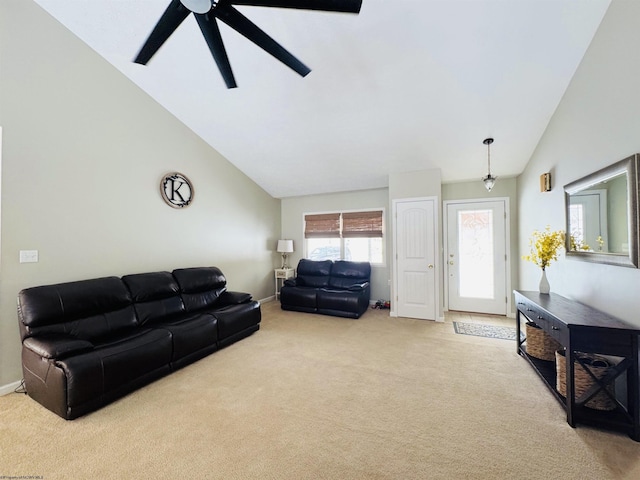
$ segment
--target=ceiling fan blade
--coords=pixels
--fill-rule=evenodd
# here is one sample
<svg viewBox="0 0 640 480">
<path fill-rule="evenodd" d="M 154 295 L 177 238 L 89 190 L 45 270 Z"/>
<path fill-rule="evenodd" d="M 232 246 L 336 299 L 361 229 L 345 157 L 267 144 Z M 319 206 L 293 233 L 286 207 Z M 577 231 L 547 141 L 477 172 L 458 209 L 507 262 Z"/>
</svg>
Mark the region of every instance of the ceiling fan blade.
<svg viewBox="0 0 640 480">
<path fill-rule="evenodd" d="M 207 14 L 196 14 L 195 16 L 204 37 L 207 43 L 228 89 L 237 87 L 231 67 L 215 17 L 208 12 Z"/>
<path fill-rule="evenodd" d="M 232 7 L 218 4 L 218 6 L 212 11 L 219 19 L 254 43 L 261 48 L 304 77 L 311 71 L 308 67 L 301 62 L 246 17 Z"/>
<path fill-rule="evenodd" d="M 147 63 L 170 36 L 191 12 L 186 8 L 182 4 L 179 0 L 172 0 L 139 52 L 134 61 L 136 63 L 146 65 Z"/>
<path fill-rule="evenodd" d="M 264 6 L 268 7 L 291 8 L 311 10 L 319 10 L 336 12 L 355 13 L 359 13 L 362 5 L 362 0 L 230 0 L 230 4 L 237 5 Z"/>
</svg>

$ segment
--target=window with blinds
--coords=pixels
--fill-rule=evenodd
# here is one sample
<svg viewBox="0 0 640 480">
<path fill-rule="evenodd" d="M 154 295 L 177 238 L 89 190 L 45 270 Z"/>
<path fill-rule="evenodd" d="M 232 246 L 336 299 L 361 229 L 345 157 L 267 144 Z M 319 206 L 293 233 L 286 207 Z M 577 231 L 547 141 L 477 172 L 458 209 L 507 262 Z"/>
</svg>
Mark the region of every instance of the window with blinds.
<svg viewBox="0 0 640 480">
<path fill-rule="evenodd" d="M 383 220 L 384 210 L 363 211 L 337 212 L 305 215 L 304 230 L 306 257 L 313 260 L 340 260 L 367 261 L 373 264 L 384 264 Z"/>
<path fill-rule="evenodd" d="M 340 237 L 340 213 L 331 213 L 327 214 L 305 215 L 305 238 L 316 238 L 320 237 L 329 238 L 336 238 Z"/>
<path fill-rule="evenodd" d="M 344 238 L 363 237 L 382 237 L 382 211 L 370 211 L 366 212 L 350 212 L 341 214 L 343 223 L 342 230 L 342 235 Z"/>
</svg>

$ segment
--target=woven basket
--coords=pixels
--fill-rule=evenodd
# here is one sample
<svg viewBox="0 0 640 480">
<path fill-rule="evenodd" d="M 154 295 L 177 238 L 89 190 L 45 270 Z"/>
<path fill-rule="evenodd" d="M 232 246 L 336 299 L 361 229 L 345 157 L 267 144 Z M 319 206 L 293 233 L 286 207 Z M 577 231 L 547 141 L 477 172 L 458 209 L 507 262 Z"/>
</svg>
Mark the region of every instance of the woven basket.
<svg viewBox="0 0 640 480">
<path fill-rule="evenodd" d="M 606 358 L 596 355 L 576 352 L 576 356 L 579 356 L 582 361 L 587 364 L 589 368 L 596 378 L 600 379 L 606 375 L 612 365 Z M 596 383 L 577 361 L 574 362 L 574 398 L 578 399 Z M 562 396 L 566 397 L 566 362 L 565 353 L 562 349 L 555 353 L 556 359 L 556 368 L 557 376 L 556 389 Z M 617 404 L 604 392 L 600 391 L 590 400 L 584 406 L 598 410 L 614 410 Z M 614 385 L 610 384 L 605 387 L 612 394 L 614 394 Z"/>
<path fill-rule="evenodd" d="M 550 336 L 543 330 L 535 324 L 531 322 L 527 322 L 525 326 L 526 334 L 526 348 L 527 354 L 534 357 L 542 360 L 551 361 L 555 361 L 555 352 L 562 349 L 562 345 Z"/>
</svg>

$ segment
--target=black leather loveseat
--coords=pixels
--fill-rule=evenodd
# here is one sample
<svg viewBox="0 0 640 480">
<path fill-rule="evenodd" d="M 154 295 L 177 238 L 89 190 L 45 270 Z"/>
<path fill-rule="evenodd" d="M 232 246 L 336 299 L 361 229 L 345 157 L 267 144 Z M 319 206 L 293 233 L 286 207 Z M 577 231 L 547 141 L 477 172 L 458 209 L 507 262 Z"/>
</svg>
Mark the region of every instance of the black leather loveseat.
<svg viewBox="0 0 640 480">
<path fill-rule="evenodd" d="M 370 282 L 371 268 L 369 262 L 335 261 L 328 260 L 322 261 L 316 261 L 301 259 L 298 265 L 295 278 L 286 280 L 280 291 L 281 309 L 338 316 L 352 318 L 358 318 L 369 308 L 370 294 Z"/>
<path fill-rule="evenodd" d="M 29 288 L 21 291 L 18 297 L 18 312 L 22 346 L 22 360 L 25 388 L 30 397 L 65 419 L 72 419 L 92 411 L 152 381 L 257 331 L 261 320 L 260 304 L 247 293 L 227 292 L 225 275 L 216 267 L 203 267 L 114 277 L 109 277 Z"/>
</svg>

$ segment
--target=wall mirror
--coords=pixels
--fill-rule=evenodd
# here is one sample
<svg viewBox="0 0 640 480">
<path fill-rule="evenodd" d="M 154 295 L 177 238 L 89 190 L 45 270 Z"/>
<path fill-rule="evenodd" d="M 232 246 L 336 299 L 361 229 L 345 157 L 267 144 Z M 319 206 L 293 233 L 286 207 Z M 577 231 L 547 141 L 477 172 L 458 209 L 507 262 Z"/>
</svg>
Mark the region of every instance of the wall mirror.
<svg viewBox="0 0 640 480">
<path fill-rule="evenodd" d="M 636 154 L 565 186 L 566 242 L 565 246 L 567 257 L 593 262 L 632 267 L 638 267 L 638 160 L 640 154 Z"/>
</svg>

